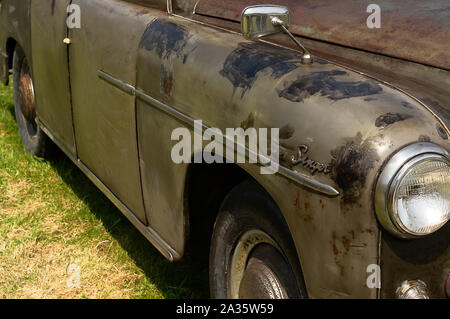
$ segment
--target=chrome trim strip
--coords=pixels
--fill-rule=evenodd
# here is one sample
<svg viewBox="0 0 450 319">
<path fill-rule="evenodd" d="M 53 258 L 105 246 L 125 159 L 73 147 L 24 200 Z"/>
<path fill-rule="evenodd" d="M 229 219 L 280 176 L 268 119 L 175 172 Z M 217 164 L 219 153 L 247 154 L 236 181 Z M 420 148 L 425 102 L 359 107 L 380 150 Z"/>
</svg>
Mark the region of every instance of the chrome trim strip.
<svg viewBox="0 0 450 319">
<path fill-rule="evenodd" d="M 117 198 L 106 185 L 102 183 L 100 179 L 98 179 L 94 173 L 78 159 L 77 161 L 77 165 L 86 175 L 108 198 L 127 218 L 158 250 L 162 254 L 170 261 L 172 262 L 176 260 L 179 260 L 181 256 L 171 247 L 158 235 L 156 231 L 149 227 L 144 225 L 126 206 L 126 205 Z"/>
<path fill-rule="evenodd" d="M 193 8 L 193 10 L 192 14 L 195 15 L 197 10 L 197 8 L 200 2 L 200 0 L 197 0 Z"/>
<path fill-rule="evenodd" d="M 391 219 L 389 205 L 389 196 L 393 180 L 399 171 L 413 159 L 418 156 L 426 154 L 436 154 L 444 157 L 450 160 L 449 153 L 441 147 L 435 144 L 427 142 L 417 142 L 409 145 L 401 149 L 391 157 L 383 167 L 376 183 L 374 197 L 374 206 L 377 217 L 380 223 L 386 230 L 395 235 L 402 238 L 408 238 L 415 237 L 410 234 L 408 234 L 399 229 Z"/>
<path fill-rule="evenodd" d="M 338 190 L 331 186 L 317 181 L 312 179 L 305 175 L 295 171 L 289 169 L 285 167 L 280 165 L 279 168 L 279 174 L 301 185 L 328 196 L 335 197 L 339 195 L 340 193 Z"/>
<path fill-rule="evenodd" d="M 334 197 L 339 195 L 339 191 L 331 186 L 321 183 L 306 176 L 302 174 L 289 169 L 280 165 L 278 173 L 279 174 L 299 184 L 317 192 L 321 193 L 325 195 Z M 181 121 L 194 128 L 194 119 L 189 116 L 158 100 L 157 100 L 143 92 L 142 90 L 136 88 L 136 97 L 140 99 L 144 102 L 152 106 Z M 203 129 L 208 129 L 209 127 L 203 124 Z M 250 150 L 246 147 L 246 151 L 247 155 Z M 225 135 L 224 138 L 228 138 Z"/>
<path fill-rule="evenodd" d="M 98 69 L 97 73 L 98 77 L 108 83 L 117 88 L 130 95 L 135 95 L 135 88 L 131 85 L 121 81 L 105 72 Z"/>
<path fill-rule="evenodd" d="M 46 134 L 72 161 L 102 192 L 125 216 L 146 238 L 150 243 L 154 245 L 161 254 L 171 262 L 179 260 L 182 256 L 176 251 L 166 242 L 159 235 L 156 231 L 142 223 L 127 207 L 124 203 L 117 198 L 114 194 L 89 168 L 82 163 L 80 159 L 75 158 L 67 149 L 61 141 L 49 131 L 45 125 L 41 121 L 37 120 L 38 124 Z"/>
<path fill-rule="evenodd" d="M 170 16 L 171 15 L 173 11 L 172 0 L 167 0 L 167 12 Z"/>
<path fill-rule="evenodd" d="M 194 119 L 188 116 L 172 107 L 171 107 L 148 95 L 138 88 L 135 93 L 136 93 L 136 97 L 140 99 L 145 102 L 151 106 L 155 107 L 160 110 L 173 117 L 191 126 L 194 126 Z M 203 125 L 203 129 L 209 128 L 205 125 Z"/>
</svg>

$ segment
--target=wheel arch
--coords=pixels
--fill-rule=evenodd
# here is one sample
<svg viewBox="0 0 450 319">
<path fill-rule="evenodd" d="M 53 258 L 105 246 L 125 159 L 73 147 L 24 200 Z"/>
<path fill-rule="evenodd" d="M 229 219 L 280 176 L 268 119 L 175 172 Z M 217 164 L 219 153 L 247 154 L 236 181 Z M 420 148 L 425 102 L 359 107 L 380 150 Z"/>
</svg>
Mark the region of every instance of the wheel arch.
<svg viewBox="0 0 450 319">
<path fill-rule="evenodd" d="M 190 164 L 187 170 L 184 191 L 184 201 L 185 239 L 185 251 L 201 249 L 204 254 L 200 255 L 209 255 L 209 248 L 214 225 L 219 212 L 220 206 L 232 189 L 244 181 L 252 181 L 261 187 L 261 188 L 278 209 L 279 217 L 285 224 L 289 233 L 287 234 L 292 240 L 295 246 L 296 242 L 293 237 L 288 221 L 284 215 L 282 210 L 275 199 L 270 193 L 268 189 L 258 181 L 248 169 L 235 164 Z M 216 180 L 221 182 L 215 187 L 211 187 L 211 181 Z M 297 258 L 301 265 L 300 257 L 297 252 Z"/>
</svg>

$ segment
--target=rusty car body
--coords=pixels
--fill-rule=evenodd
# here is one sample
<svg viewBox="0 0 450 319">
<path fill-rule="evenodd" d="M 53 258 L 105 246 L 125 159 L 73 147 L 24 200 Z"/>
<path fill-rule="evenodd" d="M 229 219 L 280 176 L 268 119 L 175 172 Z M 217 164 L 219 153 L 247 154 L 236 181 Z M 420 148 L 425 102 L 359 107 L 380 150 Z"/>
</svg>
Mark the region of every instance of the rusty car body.
<svg viewBox="0 0 450 319">
<path fill-rule="evenodd" d="M 209 242 L 217 211 L 229 192 L 242 181 L 250 179 L 259 184 L 277 205 L 295 246 L 307 296 L 311 298 L 394 298 L 404 282 L 418 280 L 426 285 L 428 298 L 445 298 L 450 270 L 450 222 L 431 234 L 418 238 L 400 239 L 376 207 L 381 201 L 377 183 L 389 167 L 392 158 L 408 149 L 410 153 L 403 163 L 420 154 L 437 154 L 448 162 L 450 117 L 450 8 L 445 0 L 426 1 L 408 0 L 401 4 L 380 0 L 383 28 L 367 29 L 366 22 L 368 1 L 310 1 L 276 0 L 270 2 L 291 9 L 291 32 L 314 55 L 314 63 L 306 65 L 299 61 L 299 50 L 289 38 L 282 34 L 256 41 L 245 40 L 240 33 L 240 21 L 243 8 L 264 3 L 248 0 L 2 0 L 0 19 L 0 73 L 2 81 L 7 84 L 15 50 L 20 45 L 31 66 L 37 124 L 109 198 L 169 261 L 178 261 L 184 256 L 190 238 L 203 234 Z M 206 127 L 280 128 L 280 171 L 273 175 L 261 175 L 256 164 L 175 164 L 171 159 L 171 132 L 181 126 L 192 130 L 195 119 L 201 119 Z M 67 29 L 67 8 L 70 4 L 80 5 L 82 28 Z M 368 265 L 381 266 L 381 286 L 367 286 Z"/>
</svg>

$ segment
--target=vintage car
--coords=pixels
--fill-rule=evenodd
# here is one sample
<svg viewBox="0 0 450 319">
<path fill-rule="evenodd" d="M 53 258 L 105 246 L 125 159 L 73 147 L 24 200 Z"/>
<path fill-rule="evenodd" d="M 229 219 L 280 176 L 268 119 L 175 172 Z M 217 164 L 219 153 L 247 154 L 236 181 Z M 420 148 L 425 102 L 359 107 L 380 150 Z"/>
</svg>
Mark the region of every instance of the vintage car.
<svg viewBox="0 0 450 319">
<path fill-rule="evenodd" d="M 370 25 L 370 0 L 314 1 L 271 0 L 269 5 L 257 0 L 2 0 L 0 22 L 0 75 L 6 85 L 12 72 L 16 118 L 22 140 L 27 152 L 44 157 L 50 139 L 90 178 L 157 249 L 170 261 L 180 261 L 189 247 L 209 253 L 211 298 L 445 298 L 449 297 L 450 253 L 450 135 L 450 8 L 447 0 L 393 2 L 378 0 L 380 26 Z M 269 163 L 233 162 L 235 153 L 213 152 L 225 162 L 174 161 L 171 154 L 174 146 L 173 131 L 181 127 L 195 135 L 212 128 L 225 132 L 227 128 L 278 129 L 278 151 L 270 154 Z M 278 159 L 279 169 L 273 174 L 261 174 L 261 168 Z M 200 150 L 194 147 L 188 157 L 194 159 Z M 247 142 L 240 146 L 251 153 Z M 195 129 L 196 121 L 201 121 L 200 129 Z M 276 133 L 265 141 L 276 140 Z"/>
</svg>

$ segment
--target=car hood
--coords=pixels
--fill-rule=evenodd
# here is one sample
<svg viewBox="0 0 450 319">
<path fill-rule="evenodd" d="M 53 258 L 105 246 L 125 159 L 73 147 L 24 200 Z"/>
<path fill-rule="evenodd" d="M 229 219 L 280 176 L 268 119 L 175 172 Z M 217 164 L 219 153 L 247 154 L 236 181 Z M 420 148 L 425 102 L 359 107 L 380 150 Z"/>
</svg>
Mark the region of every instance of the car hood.
<svg viewBox="0 0 450 319">
<path fill-rule="evenodd" d="M 296 35 L 375 53 L 398 58 L 444 69 L 450 70 L 450 3 L 446 0 L 423 1 L 417 0 L 392 1 L 380 0 L 376 2 L 381 8 L 381 27 L 370 29 L 367 25 L 367 20 L 372 12 L 366 12 L 371 1 L 343 0 L 339 1 L 317 0 L 312 1 L 280 0 L 272 0 L 270 4 L 285 5 L 291 10 L 291 25 L 290 30 Z M 234 21 L 240 21 L 241 13 L 246 6 L 261 4 L 261 1 L 249 0 L 200 0 L 195 9 L 195 14 L 221 18 Z"/>
</svg>

